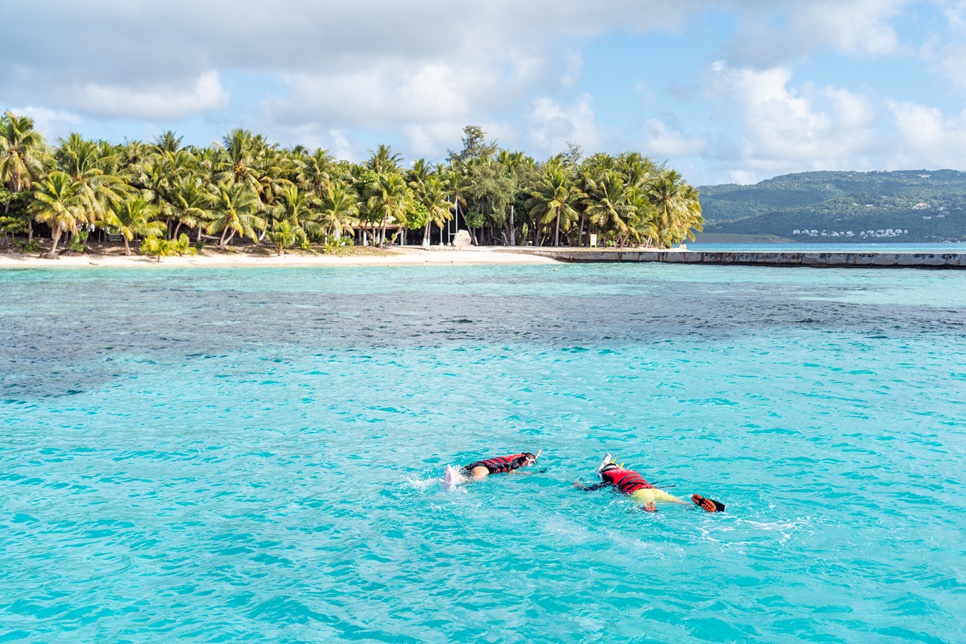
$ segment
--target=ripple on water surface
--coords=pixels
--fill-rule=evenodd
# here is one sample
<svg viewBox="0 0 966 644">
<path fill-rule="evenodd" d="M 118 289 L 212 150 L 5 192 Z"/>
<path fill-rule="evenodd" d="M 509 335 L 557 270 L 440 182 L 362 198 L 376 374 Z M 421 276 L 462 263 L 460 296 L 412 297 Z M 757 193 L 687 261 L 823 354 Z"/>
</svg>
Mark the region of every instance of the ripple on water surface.
<svg viewBox="0 0 966 644">
<path fill-rule="evenodd" d="M 949 642 L 966 638 L 957 609 L 966 594 L 964 524 L 964 278 L 955 273 L 563 266 L 273 271 L 31 272 L 2 276 L 0 403 L 0 551 L 0 639 L 198 639 L 455 641 L 478 637 L 491 641 L 623 639 L 872 641 L 895 638 Z M 606 451 L 683 497 L 695 491 L 726 501 L 728 512 L 710 516 L 691 506 L 665 506 L 653 516 L 608 492 L 582 493 L 570 486 L 577 477 L 587 482 Z M 434 482 L 447 464 L 538 447 L 545 450 L 538 471 L 528 476 L 499 476 L 447 493 Z M 930 307 L 900 294 L 927 290 L 935 295 Z"/>
</svg>

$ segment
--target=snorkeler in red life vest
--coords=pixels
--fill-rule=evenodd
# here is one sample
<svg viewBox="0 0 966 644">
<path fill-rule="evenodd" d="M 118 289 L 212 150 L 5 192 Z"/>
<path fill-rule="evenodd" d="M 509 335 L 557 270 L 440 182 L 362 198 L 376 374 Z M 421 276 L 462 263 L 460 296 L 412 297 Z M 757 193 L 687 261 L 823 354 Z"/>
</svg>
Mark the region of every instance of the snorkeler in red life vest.
<svg viewBox="0 0 966 644">
<path fill-rule="evenodd" d="M 649 512 L 657 512 L 656 501 L 687 504 L 685 500 L 681 499 L 653 486 L 637 472 L 617 465 L 615 460 L 608 453 L 597 472 L 600 482 L 590 486 L 585 486 L 578 480 L 573 486 L 586 491 L 591 491 L 607 487 L 612 487 L 621 493 L 628 495 L 636 501 L 642 504 L 642 509 Z M 707 512 L 721 512 L 725 511 L 725 505 L 694 493 L 691 500 Z"/>
<path fill-rule="evenodd" d="M 469 479 L 483 479 L 491 474 L 508 473 L 535 464 L 543 450 L 538 450 L 537 454 L 528 452 L 476 461 L 460 468 L 448 465 L 442 482 L 445 487 L 453 488 Z"/>
<path fill-rule="evenodd" d="M 463 467 L 461 474 L 475 478 L 482 478 L 491 474 L 506 473 L 530 465 L 535 464 L 537 456 L 528 452 L 500 457 L 496 457 L 484 460 L 474 462 Z"/>
</svg>

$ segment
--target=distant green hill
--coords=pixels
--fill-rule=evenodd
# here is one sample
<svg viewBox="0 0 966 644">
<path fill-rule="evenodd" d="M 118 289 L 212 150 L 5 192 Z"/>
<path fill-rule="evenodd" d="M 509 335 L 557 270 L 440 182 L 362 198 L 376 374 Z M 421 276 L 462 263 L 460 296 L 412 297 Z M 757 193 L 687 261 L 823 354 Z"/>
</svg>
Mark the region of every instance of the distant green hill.
<svg viewBox="0 0 966 644">
<path fill-rule="evenodd" d="M 812 172 L 779 176 L 753 185 L 744 186 L 731 184 L 699 187 L 699 194 L 705 220 L 705 232 L 712 234 L 768 235 L 799 241 L 861 242 L 876 241 L 913 242 L 966 241 L 966 172 L 948 170 L 886 172 Z"/>
</svg>

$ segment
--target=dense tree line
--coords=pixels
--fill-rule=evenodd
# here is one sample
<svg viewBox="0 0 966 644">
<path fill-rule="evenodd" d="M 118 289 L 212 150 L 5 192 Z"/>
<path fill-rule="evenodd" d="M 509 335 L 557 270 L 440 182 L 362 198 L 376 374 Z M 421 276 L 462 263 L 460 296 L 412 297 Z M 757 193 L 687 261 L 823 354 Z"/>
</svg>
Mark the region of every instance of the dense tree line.
<svg viewBox="0 0 966 644">
<path fill-rule="evenodd" d="M 50 228 L 52 257 L 66 236 L 69 244 L 98 229 L 122 237 L 128 254 L 131 241 L 140 237 L 151 254 L 182 250 L 205 235 L 224 249 L 239 237 L 281 249 L 345 243 L 355 229 L 375 243 L 384 244 L 409 230 L 412 239 L 426 243 L 448 241 L 447 226 L 467 228 L 475 243 L 501 245 L 587 245 L 594 234 L 600 245 L 669 247 L 689 237 L 703 225 L 697 191 L 676 172 L 634 152 L 613 156 L 599 153 L 584 159 L 577 147 L 541 163 L 522 153 L 500 149 L 476 126 L 465 127 L 462 149 L 436 165 L 420 158 L 406 170 L 390 147 L 380 145 L 363 164 L 337 160 L 323 149 L 281 148 L 249 130 L 233 129 L 219 143 L 203 148 L 182 145 L 182 138 L 167 131 L 150 143 L 134 141 L 121 144 L 87 140 L 74 133 L 50 147 L 28 117 L 6 112 L 0 119 L 0 231 L 33 239 L 35 222 Z"/>
</svg>

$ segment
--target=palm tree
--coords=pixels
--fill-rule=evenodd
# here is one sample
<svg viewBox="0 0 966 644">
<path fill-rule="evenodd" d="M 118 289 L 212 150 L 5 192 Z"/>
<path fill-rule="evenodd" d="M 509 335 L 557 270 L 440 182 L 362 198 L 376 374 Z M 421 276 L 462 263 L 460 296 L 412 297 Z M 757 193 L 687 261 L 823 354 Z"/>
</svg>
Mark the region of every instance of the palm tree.
<svg viewBox="0 0 966 644">
<path fill-rule="evenodd" d="M 319 197 L 323 196 L 324 189 L 331 181 L 333 159 L 326 150 L 319 148 L 310 155 L 302 159 L 297 176 L 299 182 L 303 188 L 309 190 Z"/>
<path fill-rule="evenodd" d="M 462 164 L 457 162 L 452 164 L 448 171 L 444 173 L 445 184 L 447 191 L 447 196 L 452 199 L 452 207 L 455 213 L 453 218 L 458 230 L 460 209 L 461 202 L 464 207 L 464 212 L 466 205 L 466 196 L 470 188 L 470 184 L 467 176 Z"/>
<path fill-rule="evenodd" d="M 656 175 L 658 169 L 653 161 L 637 152 L 630 152 L 619 155 L 615 161 L 615 168 L 622 173 L 625 179 L 625 184 L 630 188 L 644 188 L 648 182 Z"/>
<path fill-rule="evenodd" d="M 421 186 L 425 184 L 432 172 L 431 165 L 425 159 L 421 158 L 413 162 L 413 166 L 408 173 L 407 182 L 412 189 L 418 193 Z"/>
<path fill-rule="evenodd" d="M 146 255 L 155 257 L 157 262 L 161 263 L 162 257 L 173 254 L 177 252 L 177 242 L 162 237 L 148 236 L 143 241 L 140 248 L 141 252 Z"/>
<path fill-rule="evenodd" d="M 34 189 L 34 200 L 28 208 L 38 222 L 48 224 L 51 230 L 52 246 L 47 257 L 56 258 L 56 251 L 59 240 L 64 232 L 76 233 L 80 224 L 83 223 L 83 196 L 79 193 L 77 184 L 65 172 L 55 171 L 50 173 L 41 181 L 37 183 Z"/>
<path fill-rule="evenodd" d="M 85 140 L 78 134 L 72 133 L 66 140 L 62 139 L 60 145 L 55 152 L 58 168 L 71 177 L 75 184 L 81 203 L 79 214 L 84 224 L 93 226 L 109 218 L 116 208 L 132 191 L 131 186 L 116 175 L 105 171 L 113 169 L 117 164 L 120 151 L 100 146 L 96 143 Z"/>
<path fill-rule="evenodd" d="M 574 207 L 585 195 L 572 186 L 569 176 L 565 168 L 555 163 L 548 163 L 543 178 L 527 203 L 531 216 L 537 219 L 539 223 L 545 226 L 555 223 L 555 246 L 559 246 L 561 226 L 566 231 L 580 215 Z"/>
<path fill-rule="evenodd" d="M 687 238 L 694 239 L 692 228 L 700 231 L 703 226 L 700 204 L 695 190 L 681 178 L 676 171 L 664 168 L 651 182 L 647 190 L 647 194 L 656 211 L 661 247 L 669 247 Z"/>
<path fill-rule="evenodd" d="M 370 212 L 377 213 L 381 218 L 381 227 L 380 248 L 384 247 L 387 227 L 389 219 L 393 219 L 400 225 L 405 225 L 405 214 L 412 198 L 412 193 L 400 175 L 394 172 L 379 174 L 372 188 L 373 195 L 367 200 L 367 205 Z"/>
<path fill-rule="evenodd" d="M 139 141 L 127 141 L 121 147 L 119 153 L 119 157 L 122 163 L 130 168 L 138 165 L 144 161 L 152 152 L 152 148 Z"/>
<path fill-rule="evenodd" d="M 201 149 L 197 151 L 192 155 L 194 160 L 192 175 L 200 178 L 204 188 L 209 190 L 214 191 L 213 187 L 218 181 L 219 172 L 218 167 L 224 152 L 219 146 L 214 146 Z"/>
<path fill-rule="evenodd" d="M 257 193 L 268 208 L 273 207 L 282 191 L 294 183 L 289 177 L 295 178 L 297 174 L 297 162 L 288 154 L 278 150 L 277 146 L 268 144 L 260 134 L 256 142 L 257 154 L 255 168 L 258 185 Z"/>
<path fill-rule="evenodd" d="M 246 186 L 252 191 L 257 194 L 260 188 L 259 175 L 256 165 L 256 152 L 261 139 L 252 134 L 249 130 L 236 129 L 225 135 L 219 150 L 219 157 L 215 165 L 215 180 L 219 182 L 227 182 Z"/>
<path fill-rule="evenodd" d="M 321 217 L 320 223 L 327 236 L 341 237 L 344 230 L 350 229 L 353 223 L 360 213 L 360 200 L 358 194 L 350 187 L 342 182 L 338 182 L 331 186 L 322 202 Z"/>
<path fill-rule="evenodd" d="M 167 130 L 155 139 L 153 146 L 154 151 L 159 154 L 170 153 L 177 153 L 181 148 L 181 144 L 183 137 L 176 135 L 173 131 Z"/>
<path fill-rule="evenodd" d="M 46 153 L 46 144 L 40 133 L 35 130 L 33 120 L 25 116 L 18 116 L 7 110 L 0 118 L 0 181 L 13 193 L 31 189 L 32 181 L 42 175 L 42 161 Z M 32 220 L 28 218 L 28 238 L 33 239 Z M 9 215 L 10 201 L 5 204 L 4 214 Z"/>
<path fill-rule="evenodd" d="M 630 188 L 627 193 L 628 204 L 633 208 L 627 219 L 628 229 L 628 240 L 632 240 L 639 245 L 643 243 L 648 246 L 653 246 L 658 244 L 660 236 L 656 210 L 644 191 Z"/>
<path fill-rule="evenodd" d="M 510 170 L 514 170 L 522 164 L 524 156 L 522 152 L 511 152 L 502 148 L 497 154 L 496 159 L 498 162 Z"/>
<path fill-rule="evenodd" d="M 40 133 L 35 130 L 33 121 L 28 116 L 20 117 L 7 110 L 0 118 L 0 181 L 8 187 L 12 193 L 30 189 L 32 182 L 42 171 L 41 162 L 44 151 L 45 143 Z"/>
<path fill-rule="evenodd" d="M 620 175 L 613 171 L 605 171 L 593 184 L 594 188 L 591 193 L 584 201 L 586 215 L 591 224 L 615 234 L 618 245 L 622 246 L 630 235 L 629 216 L 633 214 L 635 210 L 634 206 L 628 202 L 628 192 Z"/>
<path fill-rule="evenodd" d="M 297 239 L 307 241 L 306 230 L 314 228 L 313 232 L 318 232 L 318 227 L 314 220 L 318 213 L 314 210 L 310 195 L 303 192 L 295 185 L 289 185 L 282 189 L 272 213 L 273 218 L 276 224 L 280 222 L 287 222 Z"/>
<path fill-rule="evenodd" d="M 258 239 L 257 229 L 264 230 L 266 225 L 265 220 L 258 216 L 261 204 L 254 192 L 242 184 L 235 183 L 219 185 L 213 207 L 213 219 L 208 224 L 208 234 L 222 233 L 218 245 L 224 250 L 231 241 L 236 233 L 249 238 L 256 243 Z"/>
<path fill-rule="evenodd" d="M 401 158 L 400 154 L 392 152 L 391 146 L 385 145 L 379 145 L 376 151 L 371 151 L 370 159 L 365 164 L 367 168 L 377 173 L 394 173 L 398 171 Z"/>
<path fill-rule="evenodd" d="M 178 222 L 171 238 L 177 237 L 181 226 L 186 226 L 190 229 L 197 229 L 199 240 L 203 223 L 211 221 L 212 215 L 210 209 L 212 195 L 203 188 L 201 177 L 183 177 L 173 186 L 171 207 L 173 216 Z"/>
<path fill-rule="evenodd" d="M 152 155 L 133 168 L 137 176 L 132 180 L 131 184 L 138 188 L 145 201 L 155 206 L 158 215 L 164 219 L 166 223 L 174 217 L 173 196 L 173 183 L 175 179 L 171 166 L 163 155 Z"/>
<path fill-rule="evenodd" d="M 148 202 L 142 197 L 138 197 L 122 202 L 117 210 L 115 217 L 110 222 L 111 226 L 118 230 L 124 238 L 125 255 L 131 255 L 129 243 L 135 236 L 154 236 L 159 237 L 165 235 L 165 226 L 160 222 L 153 219 L 158 213 L 158 208 Z"/>
<path fill-rule="evenodd" d="M 170 240 L 174 252 L 180 256 L 187 255 L 197 255 L 197 249 L 191 246 L 189 236 L 183 233 L 178 236 L 176 240 Z"/>
<path fill-rule="evenodd" d="M 696 240 L 694 232 L 703 230 L 704 219 L 702 213 L 702 208 L 700 204 L 698 190 L 691 185 L 686 183 L 680 197 L 679 206 L 682 217 L 682 225 L 686 236 L 691 242 Z"/>
<path fill-rule="evenodd" d="M 273 222 L 272 231 L 267 234 L 277 250 L 279 256 L 282 256 L 285 248 L 289 248 L 297 242 L 305 240 L 305 233 L 301 228 L 292 224 L 290 220 L 280 220 Z"/>
<path fill-rule="evenodd" d="M 429 215 L 424 232 L 424 245 L 429 245 L 430 231 L 430 226 L 434 224 L 439 228 L 442 240 L 442 228 L 453 216 L 451 205 L 446 196 L 446 187 L 438 175 L 430 175 L 424 185 L 418 198 L 426 208 Z"/>
</svg>

